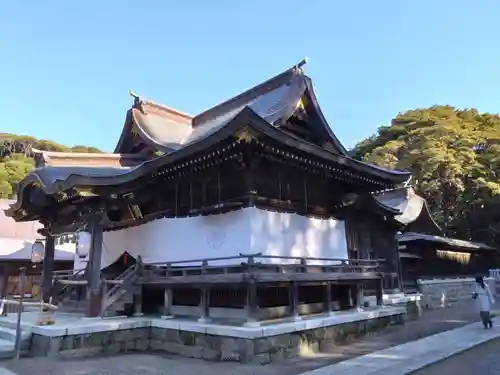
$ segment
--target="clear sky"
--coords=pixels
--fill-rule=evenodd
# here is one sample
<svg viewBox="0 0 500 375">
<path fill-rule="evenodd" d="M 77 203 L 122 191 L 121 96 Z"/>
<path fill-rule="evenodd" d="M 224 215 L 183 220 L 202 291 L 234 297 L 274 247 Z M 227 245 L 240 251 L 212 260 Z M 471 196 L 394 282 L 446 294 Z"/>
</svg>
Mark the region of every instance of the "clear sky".
<svg viewBox="0 0 500 375">
<path fill-rule="evenodd" d="M 500 112 L 500 0 L 421 0 L 417 1 L 395 0 L 307 0 L 258 0 L 246 1 L 224 0 L 83 0 L 79 1 L 57 0 L 2 0 L 0 4 L 0 132 L 14 132 L 53 140 L 67 145 L 84 144 L 112 151 L 119 136 L 126 112 L 133 103 L 127 92 L 131 89 L 142 96 L 191 114 L 196 114 L 292 66 L 306 56 L 310 59 L 305 71 L 312 79 L 323 111 L 340 140 L 348 147 L 368 136 L 399 112 L 408 109 L 436 104 L 449 104 L 461 107 L 477 107 L 480 111 Z"/>
</svg>

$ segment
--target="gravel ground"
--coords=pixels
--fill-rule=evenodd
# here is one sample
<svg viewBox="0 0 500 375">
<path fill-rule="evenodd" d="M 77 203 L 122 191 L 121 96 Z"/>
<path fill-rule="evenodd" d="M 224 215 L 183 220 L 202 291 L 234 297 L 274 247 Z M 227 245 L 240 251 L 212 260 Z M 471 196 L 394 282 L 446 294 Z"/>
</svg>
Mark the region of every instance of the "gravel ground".
<svg viewBox="0 0 500 375">
<path fill-rule="evenodd" d="M 145 354 L 122 355 L 110 357 L 75 360 L 58 360 L 43 358 L 28 358 L 17 361 L 7 361 L 1 364 L 19 375 L 61 375 L 65 374 L 82 375 L 157 375 L 169 374 L 182 375 L 194 374 L 198 375 L 213 374 L 228 375 L 232 374 L 245 375 L 263 375 L 280 374 L 294 375 L 320 367 L 340 362 L 344 360 L 415 340 L 441 332 L 460 327 L 469 323 L 477 321 L 478 317 L 473 304 L 465 303 L 451 308 L 435 310 L 426 312 L 419 320 L 407 323 L 403 326 L 389 328 L 379 334 L 336 348 L 335 352 L 318 354 L 312 357 L 298 357 L 289 359 L 283 362 L 264 366 L 236 364 L 232 363 L 217 363 L 166 355 L 160 356 Z"/>
</svg>

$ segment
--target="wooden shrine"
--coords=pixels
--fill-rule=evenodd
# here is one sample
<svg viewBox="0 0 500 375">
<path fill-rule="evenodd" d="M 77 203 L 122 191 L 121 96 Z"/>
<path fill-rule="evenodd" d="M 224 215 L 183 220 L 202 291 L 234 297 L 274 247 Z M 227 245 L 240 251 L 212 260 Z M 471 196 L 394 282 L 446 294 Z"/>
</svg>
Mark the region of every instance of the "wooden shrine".
<svg viewBox="0 0 500 375">
<path fill-rule="evenodd" d="M 224 318 L 253 322 L 264 319 L 358 307 L 364 303 L 363 294 L 373 294 L 381 304 L 383 290 L 399 289 L 399 260 L 394 234 L 405 225 L 395 219 L 402 211 L 375 197 L 381 192 L 395 188 L 409 180 L 409 173 L 377 167 L 352 158 L 336 137 L 321 111 L 310 79 L 304 72 L 302 62 L 292 68 L 237 96 L 195 116 L 190 116 L 160 104 L 145 100 L 133 94 L 134 102 L 127 114 L 120 138 L 113 154 L 89 154 L 36 152 L 37 168 L 30 172 L 19 185 L 17 201 L 6 213 L 17 221 L 40 221 L 45 226 L 41 232 L 48 237 L 44 275 L 47 279 L 52 277 L 50 238 L 60 234 L 82 230 L 91 234 L 91 249 L 86 268 L 78 273 L 55 277 L 61 287 L 52 289 L 47 283 L 45 296 L 56 293 L 61 297 L 73 288 L 85 288 L 86 315 L 95 316 L 116 312 L 120 301 L 130 296 L 136 312 L 197 316 L 201 319 Z M 241 232 L 246 251 L 220 256 L 209 247 L 187 248 L 205 229 L 194 230 L 176 243 L 175 249 L 169 247 L 169 238 L 164 238 L 164 252 L 156 250 L 155 256 L 162 261 L 146 261 L 148 249 L 136 249 L 135 263 L 119 274 L 102 276 L 103 243 L 112 231 L 124 231 L 162 221 L 170 226 L 190 218 L 217 215 L 229 216 L 239 212 L 248 212 L 259 220 L 270 211 L 287 220 L 292 214 L 308 227 L 302 231 L 304 247 L 268 241 L 258 246 L 259 232 Z M 307 244 L 317 241 L 307 233 L 319 233 L 317 221 L 327 221 L 342 228 L 345 256 L 337 257 L 318 249 L 313 257 Z M 237 236 L 225 225 L 217 229 L 217 236 Z M 284 223 L 275 238 L 291 238 Z M 181 255 L 192 251 L 205 255 L 194 259 Z M 282 254 L 271 253 L 271 245 L 280 247 Z M 335 248 L 335 244 L 324 242 L 324 247 Z M 220 240 L 217 249 L 228 245 Z"/>
</svg>

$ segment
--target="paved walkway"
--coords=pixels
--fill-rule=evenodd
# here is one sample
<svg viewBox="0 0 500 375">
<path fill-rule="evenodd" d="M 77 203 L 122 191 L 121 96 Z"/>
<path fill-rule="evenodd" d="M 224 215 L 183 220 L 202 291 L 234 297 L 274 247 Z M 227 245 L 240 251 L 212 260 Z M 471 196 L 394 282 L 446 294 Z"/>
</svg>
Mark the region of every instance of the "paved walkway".
<svg viewBox="0 0 500 375">
<path fill-rule="evenodd" d="M 397 350 L 401 344 L 412 342 L 440 332 L 456 329 L 478 319 L 474 304 L 467 303 L 453 308 L 426 312 L 420 320 L 408 323 L 403 327 L 393 327 L 376 336 L 336 348 L 335 352 L 318 354 L 308 358 L 298 357 L 283 362 L 265 366 L 245 365 L 230 363 L 217 363 L 171 356 L 156 356 L 144 354 L 127 355 L 81 360 L 51 360 L 44 358 L 34 358 L 22 359 L 18 362 L 10 361 L 1 364 L 19 375 L 38 374 L 62 375 L 70 373 L 76 375 L 164 375 L 168 374 L 189 375 L 207 375 L 216 373 L 222 375 L 253 375 L 298 374 L 317 369 L 312 375 L 329 375 L 340 369 L 348 375 L 346 364 L 359 359 L 364 355 L 372 364 L 375 358 L 380 358 L 380 350 Z M 478 337 L 486 337 L 483 330 L 467 326 L 469 340 Z M 388 353 L 393 356 L 388 360 L 386 353 L 381 355 L 386 360 L 378 363 L 396 365 L 401 356 Z M 444 343 L 459 341 L 456 333 L 452 338 L 448 337 Z M 357 366 L 355 374 L 363 375 L 360 371 L 364 366 Z M 413 348 L 406 348 L 407 353 L 418 353 Z M 500 333 L 500 327 L 491 332 Z M 423 348 L 430 347 L 428 342 Z M 441 349 L 442 341 L 437 347 Z M 366 353 L 372 353 L 368 358 Z M 409 362 L 406 357 L 403 362 Z M 340 366 L 335 370 L 334 366 Z"/>
<path fill-rule="evenodd" d="M 496 375 L 500 374 L 500 339 L 496 339 L 476 347 L 459 355 L 454 356 L 436 364 L 412 373 L 412 375 L 441 375 L 445 374 L 456 375 L 468 375 L 476 373 L 482 375 Z"/>
<path fill-rule="evenodd" d="M 500 328 L 496 327 L 490 330 L 484 330 L 482 323 L 475 323 L 463 327 L 424 338 L 416 341 L 379 351 L 309 372 L 302 374 L 306 375 L 406 375 L 427 366 L 464 352 L 481 344 L 500 338 Z M 455 374 L 453 371 L 448 374 Z"/>
</svg>

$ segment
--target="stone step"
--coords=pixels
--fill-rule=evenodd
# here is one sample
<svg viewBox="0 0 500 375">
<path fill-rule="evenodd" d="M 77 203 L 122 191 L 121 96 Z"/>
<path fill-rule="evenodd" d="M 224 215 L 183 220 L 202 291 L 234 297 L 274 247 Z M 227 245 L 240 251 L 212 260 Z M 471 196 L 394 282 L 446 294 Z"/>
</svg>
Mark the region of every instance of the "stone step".
<svg viewBox="0 0 500 375">
<path fill-rule="evenodd" d="M 5 328 L 10 329 L 15 331 L 17 325 L 15 320 L 9 320 L 0 318 L 0 329 L 3 328 Z M 21 322 L 21 328 L 22 330 L 27 332 L 31 332 L 31 325 L 27 324 Z"/>
<path fill-rule="evenodd" d="M 15 343 L 7 340 L 0 339 L 0 359 L 6 359 L 11 358 L 14 356 L 15 352 Z"/>
<path fill-rule="evenodd" d="M 4 327 L 0 327 L 0 339 L 5 340 L 11 342 L 15 342 L 16 336 L 16 330 L 13 328 Z M 21 330 L 21 341 L 23 341 L 29 339 L 30 335 L 30 333 L 23 330 Z"/>
</svg>

